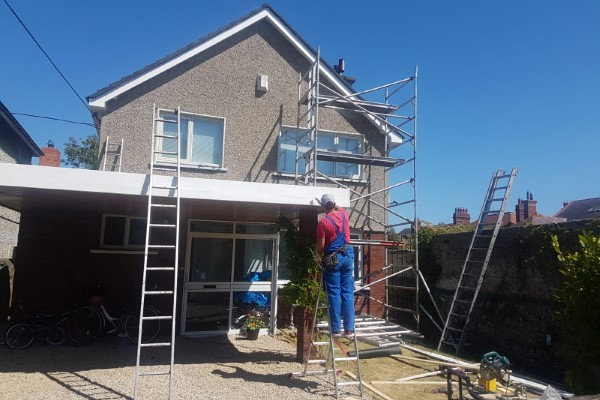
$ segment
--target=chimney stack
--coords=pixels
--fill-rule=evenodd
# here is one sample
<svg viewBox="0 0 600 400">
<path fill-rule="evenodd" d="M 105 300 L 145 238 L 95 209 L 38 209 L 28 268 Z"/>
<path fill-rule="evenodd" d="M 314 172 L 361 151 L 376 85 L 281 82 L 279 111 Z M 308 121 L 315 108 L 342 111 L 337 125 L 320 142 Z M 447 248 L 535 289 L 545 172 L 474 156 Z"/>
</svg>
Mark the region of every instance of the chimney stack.
<svg viewBox="0 0 600 400">
<path fill-rule="evenodd" d="M 54 147 L 54 144 L 52 140 L 49 140 L 47 146 L 41 148 L 44 154 L 43 156 L 39 157 L 39 165 L 42 166 L 56 167 L 60 167 L 60 151 Z"/>
<path fill-rule="evenodd" d="M 465 225 L 470 224 L 470 215 L 467 208 L 455 208 L 455 211 L 453 215 L 453 224 L 456 225 Z"/>
<path fill-rule="evenodd" d="M 515 207 L 517 223 L 522 222 L 536 215 L 538 215 L 537 210 L 537 201 L 533 199 L 533 196 L 531 192 L 527 191 L 526 196 L 526 200 L 518 199 L 517 207 Z"/>
</svg>

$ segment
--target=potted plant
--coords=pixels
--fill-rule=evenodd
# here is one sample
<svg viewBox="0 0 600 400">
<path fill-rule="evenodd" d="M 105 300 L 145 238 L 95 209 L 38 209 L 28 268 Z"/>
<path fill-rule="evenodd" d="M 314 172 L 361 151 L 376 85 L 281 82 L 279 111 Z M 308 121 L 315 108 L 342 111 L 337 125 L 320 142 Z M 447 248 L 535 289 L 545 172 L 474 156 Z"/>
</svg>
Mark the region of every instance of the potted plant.
<svg viewBox="0 0 600 400">
<path fill-rule="evenodd" d="M 265 319 L 267 318 L 267 313 L 256 310 L 249 312 L 241 328 L 241 331 L 246 333 L 247 338 L 251 340 L 256 340 L 258 337 L 260 329 L 267 327 Z"/>
</svg>

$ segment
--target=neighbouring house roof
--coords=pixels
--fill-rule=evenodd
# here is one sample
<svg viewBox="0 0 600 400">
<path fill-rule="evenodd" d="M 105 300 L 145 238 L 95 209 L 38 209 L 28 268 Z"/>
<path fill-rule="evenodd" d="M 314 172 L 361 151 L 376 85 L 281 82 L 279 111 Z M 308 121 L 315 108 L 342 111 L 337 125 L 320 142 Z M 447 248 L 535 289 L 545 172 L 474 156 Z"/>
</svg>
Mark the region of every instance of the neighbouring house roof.
<svg viewBox="0 0 600 400">
<path fill-rule="evenodd" d="M 94 111 L 104 109 L 108 101 L 133 88 L 201 53 L 248 27 L 263 20 L 269 21 L 311 64 L 316 60 L 317 53 L 286 21 L 267 4 L 260 8 L 220 29 L 200 39 L 113 83 L 101 89 L 87 97 L 90 108 Z M 321 65 L 321 72 L 339 91 L 345 95 L 356 93 L 340 75 L 327 63 L 322 60 Z M 391 143 L 401 144 L 401 139 L 397 134 L 387 132 L 386 128 L 378 121 L 368 115 L 367 117 L 382 133 L 392 135 Z"/>
<path fill-rule="evenodd" d="M 567 221 L 600 218 L 600 197 L 571 201 L 555 214 L 554 217 L 566 218 Z"/>
<path fill-rule="evenodd" d="M 33 191 L 49 191 L 69 193 L 84 193 L 114 195 L 148 196 L 148 175 L 130 173 L 64 168 L 42 168 L 38 166 L 0 163 L 0 205 L 19 211 L 21 210 L 23 199 L 26 194 Z M 317 186 L 277 185 L 257 182 L 231 181 L 186 177 L 182 177 L 180 197 L 184 199 L 199 200 L 211 200 L 223 202 L 237 202 L 252 203 L 274 207 L 281 206 L 319 206 L 317 199 L 325 192 L 332 194 L 341 207 L 350 207 L 350 195 L 347 189 Z M 170 186 L 173 177 L 157 175 L 153 177 L 157 186 Z M 163 189 L 164 197 L 176 197 L 173 190 Z M 47 201 L 42 197 L 41 202 Z"/>
<path fill-rule="evenodd" d="M 4 104 L 0 100 L 0 119 L 4 121 L 8 125 L 9 129 L 8 133 L 12 132 L 23 144 L 25 146 L 31 151 L 32 157 L 39 157 L 44 155 L 43 151 L 37 146 L 33 140 L 21 125 L 14 117 L 10 111 L 6 108 Z M 1 133 L 5 134 L 4 132 Z"/>
</svg>

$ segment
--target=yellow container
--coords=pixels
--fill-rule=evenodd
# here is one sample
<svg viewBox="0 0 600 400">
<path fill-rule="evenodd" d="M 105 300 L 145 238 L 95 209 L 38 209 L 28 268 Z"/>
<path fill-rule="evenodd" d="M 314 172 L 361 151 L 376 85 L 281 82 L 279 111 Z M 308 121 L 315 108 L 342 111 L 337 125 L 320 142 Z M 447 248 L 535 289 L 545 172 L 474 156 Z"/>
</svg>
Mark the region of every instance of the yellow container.
<svg viewBox="0 0 600 400">
<path fill-rule="evenodd" d="M 496 380 L 495 378 L 491 379 L 482 379 L 484 378 L 480 379 L 480 383 L 485 389 L 486 390 L 490 392 L 495 392 L 496 390 Z"/>
</svg>

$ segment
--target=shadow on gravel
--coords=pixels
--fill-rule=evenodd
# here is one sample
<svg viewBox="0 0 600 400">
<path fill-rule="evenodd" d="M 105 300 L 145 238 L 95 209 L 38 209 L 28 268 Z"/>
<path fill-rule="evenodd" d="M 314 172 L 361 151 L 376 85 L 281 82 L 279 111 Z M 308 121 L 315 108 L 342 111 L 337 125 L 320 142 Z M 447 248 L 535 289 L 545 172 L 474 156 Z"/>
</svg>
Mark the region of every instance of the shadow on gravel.
<svg viewBox="0 0 600 400">
<path fill-rule="evenodd" d="M 94 369 L 106 369 L 135 366 L 136 360 L 137 346 L 131 344 L 126 348 L 117 348 L 117 338 L 112 336 L 106 336 L 87 346 L 77 347 L 65 345 L 59 346 L 51 346 L 37 341 L 33 343 L 31 347 L 23 350 L 10 349 L 5 346 L 0 346 L 0 372 L 47 373 L 80 371 Z M 197 339 L 178 337 L 176 341 L 175 352 L 175 364 L 205 364 L 228 363 L 263 363 L 294 362 L 294 354 L 270 351 L 267 344 L 261 348 L 260 341 L 248 346 L 249 352 L 240 351 L 234 346 L 233 341 L 242 349 L 246 340 L 230 336 L 214 336 Z M 156 348 L 146 348 L 142 350 L 141 365 L 168 364 L 170 357 L 170 347 L 158 347 Z M 160 338 L 156 341 L 164 341 L 169 340 Z"/>
</svg>

